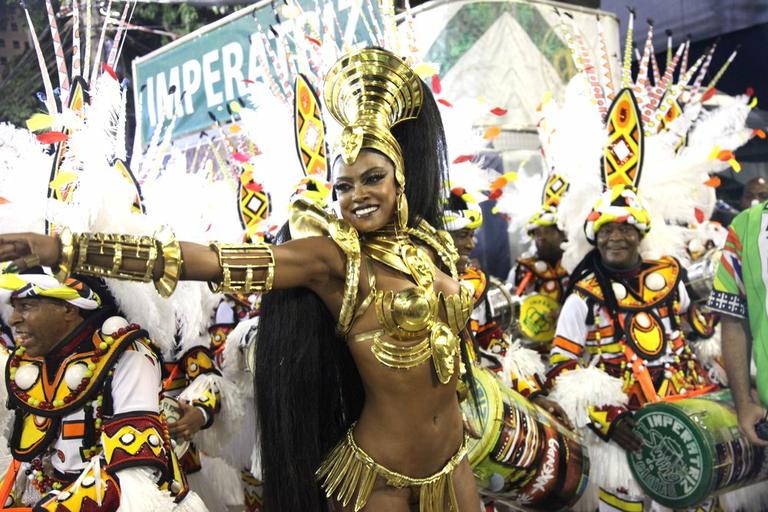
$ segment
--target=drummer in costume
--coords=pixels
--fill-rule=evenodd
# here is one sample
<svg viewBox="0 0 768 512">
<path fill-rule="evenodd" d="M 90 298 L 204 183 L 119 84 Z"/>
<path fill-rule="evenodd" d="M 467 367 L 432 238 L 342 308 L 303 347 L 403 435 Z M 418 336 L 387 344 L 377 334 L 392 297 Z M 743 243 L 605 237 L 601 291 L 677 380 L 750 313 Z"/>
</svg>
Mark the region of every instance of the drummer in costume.
<svg viewBox="0 0 768 512">
<path fill-rule="evenodd" d="M 513 271 L 513 289 L 516 295 L 523 298 L 519 322 L 522 333 L 530 346 L 544 353 L 548 352 L 562 301 L 568 284 L 569 274 L 561 264 L 563 252 L 562 245 L 566 240 L 565 235 L 558 225 L 557 208 L 561 199 L 568 190 L 568 183 L 560 174 L 551 174 L 545 184 L 541 209 L 530 218 L 526 227 L 528 236 L 534 240 L 536 251 L 533 255 L 525 255 L 517 259 L 517 264 Z"/>
<path fill-rule="evenodd" d="M 159 411 L 160 365 L 155 348 L 145 331 L 121 317 L 112 316 L 114 309 L 84 281 L 58 273 L 56 277 L 45 267 L 34 267 L 22 273 L 0 273 L 0 288 L 9 291 L 13 310 L 9 320 L 17 345 L 11 354 L 5 374 L 10 406 L 15 415 L 10 445 L 13 458 L 22 463 L 18 472 L 8 471 L 5 482 L 14 490 L 4 503 L 34 505 L 34 510 L 64 511 L 115 510 L 132 507 L 158 510 L 206 510 L 197 497 L 189 494 L 187 482 L 172 449 L 167 425 Z"/>
<path fill-rule="evenodd" d="M 471 259 L 471 254 L 476 245 L 475 232 L 482 224 L 482 212 L 474 195 L 462 187 L 452 187 L 450 191 L 443 217 L 446 230 L 450 235 L 456 247 L 459 257 L 456 265 L 461 281 L 472 288 L 475 307 L 470 320 L 470 327 L 478 344 L 480 349 L 493 355 L 498 361 L 494 369 L 500 370 L 500 361 L 506 353 L 509 343 L 504 339 L 502 330 L 494 320 L 487 315 L 487 306 L 485 302 L 488 280 L 488 276 Z"/>
<path fill-rule="evenodd" d="M 568 184 L 562 176 L 554 174 L 548 178 L 545 186 L 543 202 L 540 210 L 529 219 L 526 230 L 529 236 L 534 240 L 536 251 L 533 255 L 518 258 L 514 273 L 513 283 L 519 295 L 527 295 L 533 293 L 550 297 L 558 303 L 562 303 L 568 283 L 569 272 L 563 268 L 561 261 L 563 253 L 562 245 L 566 240 L 564 232 L 558 227 L 558 217 L 557 208 L 563 195 L 567 192 Z"/>
</svg>

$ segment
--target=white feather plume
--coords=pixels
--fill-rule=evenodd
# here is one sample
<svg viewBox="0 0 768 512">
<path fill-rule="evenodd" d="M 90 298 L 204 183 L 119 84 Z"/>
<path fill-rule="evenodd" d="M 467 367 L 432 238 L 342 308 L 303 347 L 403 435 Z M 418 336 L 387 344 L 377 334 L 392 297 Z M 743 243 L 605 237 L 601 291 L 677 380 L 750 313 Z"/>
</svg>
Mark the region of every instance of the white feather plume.
<svg viewBox="0 0 768 512">
<path fill-rule="evenodd" d="M 0 194 L 7 202 L 0 205 L 0 233 L 26 231 L 44 233 L 47 190 L 53 159 L 50 155 L 46 154 L 45 149 L 28 130 L 20 129 L 6 123 L 0 123 Z"/>
</svg>

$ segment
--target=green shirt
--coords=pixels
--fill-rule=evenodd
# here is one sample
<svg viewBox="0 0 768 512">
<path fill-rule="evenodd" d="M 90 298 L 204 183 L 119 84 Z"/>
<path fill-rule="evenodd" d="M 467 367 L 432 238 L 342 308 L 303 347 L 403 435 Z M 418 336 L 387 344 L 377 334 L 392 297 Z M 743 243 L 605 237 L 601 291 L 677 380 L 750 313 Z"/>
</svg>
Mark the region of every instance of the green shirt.
<svg viewBox="0 0 768 512">
<path fill-rule="evenodd" d="M 748 320 L 753 340 L 753 354 L 757 368 L 757 379 L 758 393 L 763 404 L 768 406 L 768 303 L 766 303 L 766 290 L 768 283 L 768 202 L 764 202 L 740 213 L 732 222 L 714 281 L 714 288 L 710 296 L 708 304 L 711 309 L 720 313 Z"/>
</svg>

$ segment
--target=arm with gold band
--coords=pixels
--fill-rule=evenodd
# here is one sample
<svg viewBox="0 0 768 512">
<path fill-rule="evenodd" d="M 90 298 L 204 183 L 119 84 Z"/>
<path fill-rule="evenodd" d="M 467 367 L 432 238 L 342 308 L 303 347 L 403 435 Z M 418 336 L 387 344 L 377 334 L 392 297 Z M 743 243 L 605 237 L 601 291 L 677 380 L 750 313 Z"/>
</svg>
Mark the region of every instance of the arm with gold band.
<svg viewBox="0 0 768 512">
<path fill-rule="evenodd" d="M 161 230 L 154 237 L 111 234 L 72 233 L 65 230 L 60 236 L 54 237 L 30 233 L 0 235 L 0 261 L 12 261 L 22 263 L 34 256 L 35 263 L 52 267 L 58 278 L 63 279 L 73 273 L 141 282 L 154 282 L 159 293 L 164 296 L 171 295 L 179 280 L 202 281 L 220 284 L 217 289 L 225 292 L 264 293 L 273 288 L 288 288 L 304 286 L 314 290 L 324 290 L 331 278 L 345 281 L 345 258 L 337 243 L 327 236 L 314 236 L 290 241 L 275 247 L 265 244 L 212 244 L 208 246 L 195 243 L 178 241 L 169 230 Z"/>
</svg>

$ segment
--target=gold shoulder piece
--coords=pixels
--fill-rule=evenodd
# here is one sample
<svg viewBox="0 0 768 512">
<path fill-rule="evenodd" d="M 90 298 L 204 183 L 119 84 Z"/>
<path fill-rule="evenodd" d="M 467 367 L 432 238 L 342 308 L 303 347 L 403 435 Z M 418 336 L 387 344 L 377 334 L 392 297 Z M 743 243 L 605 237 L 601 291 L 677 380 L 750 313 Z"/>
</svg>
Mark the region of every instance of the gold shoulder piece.
<svg viewBox="0 0 768 512">
<path fill-rule="evenodd" d="M 335 218 L 333 215 L 315 204 L 303 198 L 298 198 L 289 206 L 289 226 L 292 239 L 296 239 L 305 238 L 313 236 L 330 236 L 330 224 Z"/>
<path fill-rule="evenodd" d="M 291 206 L 289 214 L 289 224 L 292 238 L 296 239 L 314 236 L 329 236 L 342 250 L 346 256 L 346 270 L 344 294 L 337 327 L 338 332 L 342 335 L 346 335 L 350 328 L 354 315 L 358 292 L 361 261 L 360 240 L 356 229 L 343 220 L 338 218 L 314 204 L 299 197 Z"/>
<path fill-rule="evenodd" d="M 354 317 L 358 295 L 361 260 L 361 253 L 359 236 L 356 229 L 343 220 L 334 218 L 330 225 L 329 233 L 331 237 L 346 255 L 346 269 L 344 293 L 338 321 L 337 329 L 340 334 L 346 335 L 351 327 Z"/>
<path fill-rule="evenodd" d="M 452 332 L 457 334 L 465 327 L 474 307 L 474 303 L 472 291 L 466 285 L 461 285 L 459 293 L 452 295 L 447 295 L 441 294 L 445 307 L 447 315 L 447 322 Z"/>
</svg>

